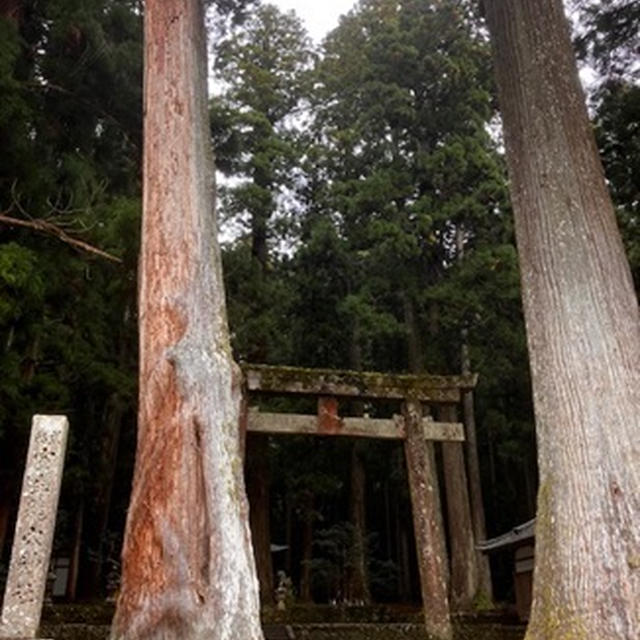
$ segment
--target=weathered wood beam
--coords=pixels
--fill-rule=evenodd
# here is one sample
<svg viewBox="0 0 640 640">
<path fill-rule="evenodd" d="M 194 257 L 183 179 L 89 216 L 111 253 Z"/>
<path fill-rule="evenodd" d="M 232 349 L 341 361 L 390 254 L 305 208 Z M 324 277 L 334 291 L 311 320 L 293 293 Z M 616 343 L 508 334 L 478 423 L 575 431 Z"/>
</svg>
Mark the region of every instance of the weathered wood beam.
<svg viewBox="0 0 640 640">
<path fill-rule="evenodd" d="M 396 375 L 383 373 L 340 370 L 312 369 L 246 364 L 242 366 L 248 392 L 315 395 L 367 398 L 402 399 L 409 397 L 422 402 L 445 403 L 456 403 L 460 401 L 460 391 L 474 388 L 477 381 L 477 374 L 469 374 L 453 376 L 419 375 Z"/>
<path fill-rule="evenodd" d="M 261 412 L 254 408 L 250 408 L 248 415 L 247 431 L 255 432 L 288 435 L 300 434 L 315 435 L 336 435 L 352 437 L 404 440 L 406 435 L 403 416 L 397 415 L 390 419 L 377 419 L 365 417 L 350 417 L 340 418 L 328 429 L 316 415 Z M 425 440 L 450 441 L 455 441 L 459 442 L 464 440 L 464 432 L 462 423 L 456 422 L 434 422 L 430 417 L 424 417 L 422 423 Z"/>
</svg>

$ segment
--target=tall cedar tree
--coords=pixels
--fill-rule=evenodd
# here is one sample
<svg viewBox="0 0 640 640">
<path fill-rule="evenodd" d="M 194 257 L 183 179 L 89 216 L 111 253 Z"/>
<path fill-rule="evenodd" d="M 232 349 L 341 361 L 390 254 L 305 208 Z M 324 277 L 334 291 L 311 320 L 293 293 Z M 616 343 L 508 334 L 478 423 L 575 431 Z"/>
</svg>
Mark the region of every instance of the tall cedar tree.
<svg viewBox="0 0 640 640">
<path fill-rule="evenodd" d="M 145 103 L 143 221 L 140 273 L 140 393 L 138 445 L 134 481 L 123 552 L 122 588 L 110 637 L 114 639 L 261 639 L 257 582 L 251 548 L 238 425 L 240 375 L 231 357 L 213 199 L 213 161 L 209 142 L 206 94 L 206 43 L 201 0 L 150 0 L 145 7 Z"/>
<path fill-rule="evenodd" d="M 455 3 L 391 2 L 384 0 L 363 0 L 325 42 L 326 55 L 320 67 L 318 122 L 325 156 L 323 169 L 328 179 L 320 186 L 335 214 L 354 260 L 366 266 L 360 270 L 365 277 L 350 284 L 358 304 L 351 307 L 364 316 L 367 304 L 378 307 L 385 298 L 405 328 L 409 370 L 423 371 L 426 363 L 440 371 L 451 364 L 445 349 L 434 347 L 440 336 L 441 303 L 431 292 L 445 279 L 456 258 L 455 230 L 465 228 L 464 239 L 471 249 L 488 228 L 500 222 L 495 212 L 502 188 L 502 176 L 486 126 L 492 115 L 488 69 L 489 52 L 485 42 L 475 36 L 465 14 Z M 449 513 L 456 518 L 449 528 L 453 549 L 451 596 L 455 607 L 469 608 L 480 586 L 470 518 L 463 456 L 446 456 L 453 475 L 465 478 L 454 495 L 450 482 L 449 502 L 459 502 Z M 425 348 L 425 323 L 429 328 L 429 350 Z M 458 444 L 446 449 L 453 453 Z M 454 344 L 460 341 L 458 329 Z"/>
<path fill-rule="evenodd" d="M 640 429 L 640 320 L 638 305 L 581 90 L 561 0 L 485 0 L 493 42 L 520 256 L 526 324 L 531 364 L 540 469 L 533 610 L 527 633 L 528 640 L 584 639 L 633 640 L 640 629 L 640 444 L 637 435 Z"/>
</svg>

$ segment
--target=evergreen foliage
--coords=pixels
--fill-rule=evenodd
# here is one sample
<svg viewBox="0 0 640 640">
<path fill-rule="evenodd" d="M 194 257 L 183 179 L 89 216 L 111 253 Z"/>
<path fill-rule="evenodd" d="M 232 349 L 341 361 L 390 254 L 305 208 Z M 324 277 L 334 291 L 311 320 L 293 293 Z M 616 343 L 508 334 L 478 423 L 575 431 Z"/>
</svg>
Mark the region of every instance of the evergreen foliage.
<svg viewBox="0 0 640 640">
<path fill-rule="evenodd" d="M 24 0 L 15 14 L 0 17 L 0 104 L 0 210 L 4 215 L 25 220 L 46 220 L 71 235 L 118 255 L 123 262 L 118 266 L 71 249 L 56 239 L 6 224 L 0 225 L 0 319 L 2 384 L 0 388 L 0 464 L 9 481 L 3 484 L 0 502 L 12 508 L 19 483 L 31 416 L 35 413 L 66 413 L 72 426 L 64 487 L 60 540 L 73 538 L 71 525 L 81 504 L 88 504 L 86 515 L 99 523 L 104 516 L 95 498 L 113 483 L 113 470 L 103 464 L 105 438 L 126 419 L 131 427 L 135 404 L 135 281 L 138 239 L 140 142 L 141 138 L 141 19 L 138 3 L 126 1 L 55 2 L 41 3 Z M 102 538 L 85 542 L 90 554 L 101 555 Z M 115 425 L 112 417 L 114 405 L 123 408 Z M 121 520 L 127 501 L 118 504 Z"/>
<path fill-rule="evenodd" d="M 472 369 L 480 374 L 476 398 L 479 442 L 489 534 L 496 534 L 533 515 L 536 482 L 534 434 L 518 269 L 495 104 L 489 45 L 473 3 L 361 0 L 317 50 L 294 15 L 253 1 L 213 1 L 215 94 L 211 102 L 211 131 L 219 173 L 218 214 L 222 222 L 223 258 L 234 353 L 238 360 L 318 367 L 355 368 L 399 372 L 420 368 L 435 373 L 459 373 L 462 340 L 469 345 Z M 79 511 L 97 526 L 84 532 L 80 590 L 93 595 L 105 587 L 102 571 L 107 539 L 122 530 L 135 437 L 136 385 L 136 298 L 142 121 L 141 8 L 137 0 L 21 0 L 17 12 L 0 17 L 0 213 L 22 219 L 44 219 L 122 259 L 119 266 L 76 251 L 52 237 L 0 222 L 0 506 L 14 507 L 30 419 L 33 413 L 68 413 L 72 429 L 58 545 L 69 553 Z M 640 94 L 637 78 L 638 9 L 633 2 L 598 3 L 577 2 L 584 28 L 575 46 L 600 76 L 592 101 L 598 141 L 637 287 L 640 283 Z M 349 567 L 348 499 L 350 444 L 272 438 L 267 449 L 272 469 L 272 534 L 275 542 L 291 537 L 286 569 L 298 579 L 302 542 L 294 533 L 310 516 L 325 542 L 315 546 L 316 596 L 329 598 Z M 368 527 L 374 598 L 407 597 L 412 577 L 404 568 L 411 553 L 408 498 L 400 449 L 374 443 L 366 449 Z M 373 415 L 391 415 L 399 407 L 363 407 Z M 393 588 L 381 581 L 376 566 L 393 574 Z"/>
</svg>

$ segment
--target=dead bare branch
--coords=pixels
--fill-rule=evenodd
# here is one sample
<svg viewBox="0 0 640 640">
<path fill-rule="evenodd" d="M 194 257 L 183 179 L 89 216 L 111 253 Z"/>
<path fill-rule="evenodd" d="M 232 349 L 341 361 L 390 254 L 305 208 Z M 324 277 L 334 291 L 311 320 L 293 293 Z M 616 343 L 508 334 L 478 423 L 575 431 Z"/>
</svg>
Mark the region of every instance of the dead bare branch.
<svg viewBox="0 0 640 640">
<path fill-rule="evenodd" d="M 121 259 L 111 254 L 88 243 L 71 236 L 57 225 L 46 220 L 31 218 L 27 220 L 10 216 L 0 212 L 0 222 L 12 226 L 17 226 L 32 229 L 55 237 L 67 244 L 79 250 L 97 255 L 110 261 L 117 263 L 122 263 Z"/>
</svg>

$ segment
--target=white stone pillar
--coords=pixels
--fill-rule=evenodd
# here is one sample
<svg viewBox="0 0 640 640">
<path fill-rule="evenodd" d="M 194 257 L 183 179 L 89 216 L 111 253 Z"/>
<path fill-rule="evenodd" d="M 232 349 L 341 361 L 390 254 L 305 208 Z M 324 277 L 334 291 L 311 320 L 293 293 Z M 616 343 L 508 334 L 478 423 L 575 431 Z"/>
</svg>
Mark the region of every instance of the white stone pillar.
<svg viewBox="0 0 640 640">
<path fill-rule="evenodd" d="M 0 625 L 0 638 L 35 638 L 39 626 L 55 527 L 55 522 L 61 483 L 68 430 L 68 419 L 64 416 L 53 416 L 35 415 L 33 420 L 29 447 L 6 587 Z"/>
</svg>

